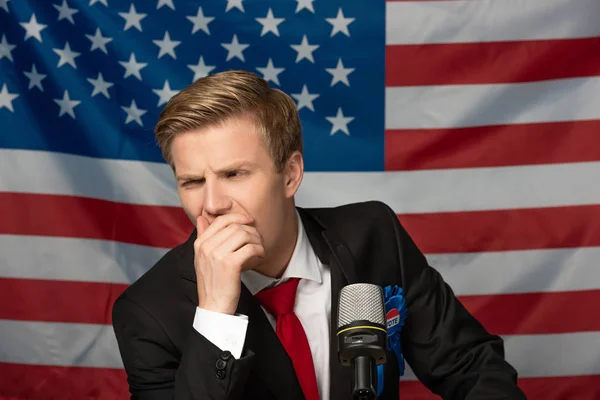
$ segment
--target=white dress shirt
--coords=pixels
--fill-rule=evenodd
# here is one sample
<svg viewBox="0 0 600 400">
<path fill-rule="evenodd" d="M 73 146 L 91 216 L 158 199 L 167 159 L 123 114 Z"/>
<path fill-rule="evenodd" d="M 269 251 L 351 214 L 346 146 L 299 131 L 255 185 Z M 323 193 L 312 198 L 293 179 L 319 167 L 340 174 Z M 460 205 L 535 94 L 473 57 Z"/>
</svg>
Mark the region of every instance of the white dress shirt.
<svg viewBox="0 0 600 400">
<path fill-rule="evenodd" d="M 298 233 L 295 248 L 289 263 L 282 277 L 278 279 L 271 278 L 254 271 L 243 271 L 242 276 L 242 281 L 253 295 L 268 287 L 275 286 L 291 278 L 301 278 L 298 286 L 294 310 L 304 329 L 308 340 L 315 368 L 317 382 L 321 399 L 328 400 L 330 383 L 329 358 L 330 318 L 331 308 L 330 271 L 322 265 L 310 244 L 300 217 L 296 211 L 298 222 Z M 248 317 L 244 315 L 234 315 L 222 314 L 202 309 L 197 307 L 193 325 L 198 332 L 222 350 L 229 350 L 235 358 L 240 358 L 245 340 L 248 322 Z M 276 326 L 276 319 L 261 306 L 274 330 Z"/>
</svg>

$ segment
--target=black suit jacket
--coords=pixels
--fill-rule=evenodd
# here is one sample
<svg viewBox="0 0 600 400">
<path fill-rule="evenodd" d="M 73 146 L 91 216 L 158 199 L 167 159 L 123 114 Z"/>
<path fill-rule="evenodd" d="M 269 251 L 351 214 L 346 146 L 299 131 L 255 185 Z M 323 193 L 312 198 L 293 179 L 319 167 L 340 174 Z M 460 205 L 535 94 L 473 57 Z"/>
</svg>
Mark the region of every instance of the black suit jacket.
<svg viewBox="0 0 600 400">
<path fill-rule="evenodd" d="M 339 366 L 335 330 L 337 323 L 337 301 L 340 289 L 350 283 L 366 282 L 381 285 L 398 285 L 403 288 L 407 302 L 408 314 L 402 334 L 402 345 L 406 360 L 416 375 L 430 390 L 446 399 L 525 399 L 516 385 L 517 373 L 505 360 L 502 338 L 488 333 L 466 310 L 443 281 L 439 273 L 428 265 L 426 259 L 400 224 L 396 215 L 390 208 L 379 202 L 367 202 L 332 208 L 298 209 L 310 242 L 322 263 L 331 270 L 332 305 L 330 346 L 331 400 L 350 399 L 351 369 Z M 237 312 L 248 315 L 249 323 L 244 349 L 240 359 L 230 358 L 196 331 L 192 325 L 198 300 L 193 262 L 193 242 L 196 236 L 195 231 L 186 242 L 170 251 L 118 298 L 113 307 L 113 324 L 127 375 L 132 399 L 156 400 L 161 399 L 303 399 L 302 393 L 291 362 L 257 301 L 243 285 Z M 398 366 L 394 353 L 389 351 L 386 366 L 384 399 L 398 399 Z M 224 374 L 217 374 L 217 364 L 221 358 L 221 368 L 225 365 Z"/>
</svg>

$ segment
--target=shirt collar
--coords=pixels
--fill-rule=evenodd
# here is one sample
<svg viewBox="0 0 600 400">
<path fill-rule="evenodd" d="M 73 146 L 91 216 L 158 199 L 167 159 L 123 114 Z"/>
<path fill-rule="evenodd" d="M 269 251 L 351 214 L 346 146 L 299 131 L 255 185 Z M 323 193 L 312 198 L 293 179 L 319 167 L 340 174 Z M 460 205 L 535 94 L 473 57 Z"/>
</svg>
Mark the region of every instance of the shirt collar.
<svg viewBox="0 0 600 400">
<path fill-rule="evenodd" d="M 298 211 L 296 209 L 296 216 L 298 223 L 298 228 L 296 244 L 292 255 L 290 261 L 283 274 L 279 279 L 269 277 L 253 270 L 243 271 L 241 279 L 248 289 L 253 295 L 268 287 L 275 286 L 291 278 L 298 278 L 311 280 L 321 284 L 322 281 L 321 272 L 318 265 L 318 259 L 311 246 Z"/>
</svg>

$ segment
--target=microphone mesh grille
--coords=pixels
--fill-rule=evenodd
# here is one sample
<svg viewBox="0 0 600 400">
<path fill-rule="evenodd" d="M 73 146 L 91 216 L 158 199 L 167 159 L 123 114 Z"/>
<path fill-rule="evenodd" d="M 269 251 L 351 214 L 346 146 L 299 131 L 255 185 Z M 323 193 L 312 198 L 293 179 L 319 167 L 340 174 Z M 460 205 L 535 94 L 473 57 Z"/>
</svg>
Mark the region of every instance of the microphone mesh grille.
<svg viewBox="0 0 600 400">
<path fill-rule="evenodd" d="M 381 287 L 373 284 L 360 283 L 346 286 L 342 288 L 340 292 L 338 314 L 338 320 L 337 327 L 339 328 L 358 320 L 365 320 L 385 326 L 385 307 L 383 299 L 383 291 Z"/>
</svg>

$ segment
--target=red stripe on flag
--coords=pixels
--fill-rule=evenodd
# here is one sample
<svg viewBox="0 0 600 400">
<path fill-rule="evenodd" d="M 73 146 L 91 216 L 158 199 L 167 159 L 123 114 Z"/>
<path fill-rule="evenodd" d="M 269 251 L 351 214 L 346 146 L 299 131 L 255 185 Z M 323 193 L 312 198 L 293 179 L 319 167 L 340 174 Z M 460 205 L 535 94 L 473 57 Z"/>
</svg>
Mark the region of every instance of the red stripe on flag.
<svg viewBox="0 0 600 400">
<path fill-rule="evenodd" d="M 600 399 L 600 375 L 588 375 L 586 376 L 569 376 L 522 378 L 518 378 L 518 385 L 524 392 L 528 400 L 565 400 L 569 399 L 586 400 Z M 416 400 L 438 400 L 441 398 L 433 394 L 420 381 L 401 381 L 400 386 L 401 398 Z"/>
<path fill-rule="evenodd" d="M 0 396 L 11 398 L 27 400 L 75 400 L 88 399 L 103 400 L 128 399 L 129 395 L 125 371 L 121 369 L 48 366 L 16 364 L 0 362 Z"/>
<path fill-rule="evenodd" d="M 570 248 L 590 246 L 600 246 L 600 205 L 587 205 L 583 206 L 573 206 L 481 211 L 429 213 L 399 215 L 399 220 L 421 250 L 427 254 L 494 251 L 557 248 Z"/>
<path fill-rule="evenodd" d="M 124 284 L 88 282 L 62 281 L 26 279 L 0 278 L 0 305 L 0 319 L 30 321 L 61 322 L 100 324 L 112 324 L 112 306 L 116 298 L 129 286 Z"/>
<path fill-rule="evenodd" d="M 0 213 L 3 217 L 0 221 L 0 233 L 99 239 L 166 248 L 174 247 L 186 240 L 194 227 L 180 207 L 152 206 L 120 203 L 90 198 L 60 195 L 49 195 L 22 193 L 11 193 L 1 192 L 0 197 Z"/>
<path fill-rule="evenodd" d="M 600 46 L 600 36 L 591 38 L 544 40 L 464 43 L 401 45 L 386 45 L 386 86 L 451 85 L 498 83 L 515 83 L 600 75 L 600 54 L 597 50 Z"/>
<path fill-rule="evenodd" d="M 399 216 L 400 220 L 422 251 L 427 254 L 556 248 L 571 248 L 583 246 L 600 246 L 600 205 L 521 209 L 405 214 Z M 0 220 L 0 233 L 11 234 L 92 238 L 168 248 L 174 247 L 186 240 L 193 226 L 178 207 L 160 207 L 124 204 L 86 198 L 65 196 L 0 193 L 0 215 L 6 216 Z"/>
<path fill-rule="evenodd" d="M 596 307 L 600 302 L 600 290 L 583 290 L 581 291 L 482 295 L 458 296 L 461 302 L 491 333 L 500 335 L 551 334 L 593 331 L 600 331 L 600 307 Z"/>
<path fill-rule="evenodd" d="M 470 296 L 458 296 L 465 307 L 493 333 L 502 335 L 515 334 L 529 334 L 564 333 L 590 331 L 600 331 L 600 308 L 594 306 L 600 303 L 600 290 L 583 291 Z M 112 324 L 111 314 L 113 302 L 128 285 L 117 284 L 0 278 L 0 303 L 5 305 L 0 309 L 0 319 L 13 320 L 59 322 L 105 324 Z M 16 298 L 21 300 L 17 302 L 11 300 Z M 574 309 L 573 304 L 579 305 Z"/>
<path fill-rule="evenodd" d="M 600 145 L 598 145 L 598 132 L 600 132 L 600 120 L 589 120 L 546 123 L 535 123 L 458 128 L 399 130 L 385 130 L 385 167 L 386 171 L 397 170 L 410 170 L 487 167 L 596 161 L 600 160 Z"/>
</svg>

